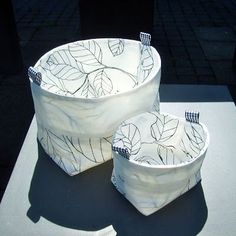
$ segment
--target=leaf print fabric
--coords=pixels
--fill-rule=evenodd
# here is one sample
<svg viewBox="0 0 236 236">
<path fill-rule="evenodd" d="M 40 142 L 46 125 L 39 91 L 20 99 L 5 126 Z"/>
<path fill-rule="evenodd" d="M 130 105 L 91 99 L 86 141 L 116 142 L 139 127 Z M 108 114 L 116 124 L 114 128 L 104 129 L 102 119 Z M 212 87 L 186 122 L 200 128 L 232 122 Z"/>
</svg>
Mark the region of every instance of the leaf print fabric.
<svg viewBox="0 0 236 236">
<path fill-rule="evenodd" d="M 140 61 L 139 65 L 142 66 L 137 70 L 141 71 L 139 75 L 135 68 L 131 69 L 132 73 L 130 73 L 130 61 L 131 55 L 135 62 L 139 55 L 133 55 L 130 47 L 126 46 L 126 40 L 117 38 L 118 39 L 90 40 L 79 41 L 62 46 L 48 54 L 40 62 L 36 68 L 41 72 L 43 81 L 41 86 L 50 92 L 65 96 L 69 96 L 91 98 L 95 98 L 117 93 L 131 89 L 147 79 L 153 67 L 153 57 L 151 47 L 145 47 L 142 49 Z M 138 81 L 136 77 L 141 75 L 143 77 L 142 81 Z M 120 64 L 118 59 L 122 56 L 121 63 Z M 127 63 L 123 62 L 127 59 Z M 139 43 L 135 46 L 138 47 Z"/>
<path fill-rule="evenodd" d="M 110 39 L 112 40 L 108 40 L 108 45 L 111 52 L 113 56 L 117 56 L 123 53 L 124 49 L 124 40 L 120 39 Z"/>
<path fill-rule="evenodd" d="M 179 121 L 177 120 L 179 119 L 172 119 L 171 117 L 163 115 L 164 116 L 156 116 L 157 118 L 156 122 L 150 127 L 151 131 L 151 135 L 156 141 L 160 142 L 164 142 L 173 137 L 177 129 Z"/>
<path fill-rule="evenodd" d="M 138 153 L 141 147 L 141 138 L 139 130 L 134 124 L 126 124 L 124 123 L 118 131 L 113 141 L 114 145 L 121 145 L 123 149 L 124 148 L 127 148 L 129 153 L 129 154 L 134 155 Z"/>
<path fill-rule="evenodd" d="M 89 69 L 91 70 L 93 66 L 101 66 L 102 62 L 102 51 L 98 43 L 94 40 L 86 40 L 88 41 L 75 42 L 77 43 L 69 44 L 69 46 L 68 46 L 70 54 L 74 57 L 77 62 L 79 62 L 84 70 L 84 72 L 90 72 Z"/>
<path fill-rule="evenodd" d="M 155 56 L 154 76 L 146 78 L 146 83 L 141 87 L 137 80 L 137 69 L 140 59 L 140 42 L 134 40 L 118 39 L 93 39 L 91 40 L 84 40 L 66 44 L 53 49 L 41 57 L 34 67 L 36 71 L 40 72 L 42 76 L 41 84 L 35 84 L 31 79 L 30 82 L 38 127 L 38 138 L 47 154 L 66 172 L 70 175 L 74 175 L 92 167 L 100 164 L 112 158 L 111 147 L 111 136 L 119 123 L 135 114 L 150 110 L 154 103 L 158 90 L 160 82 L 160 68 L 161 64 L 159 55 L 153 47 L 151 50 Z M 141 146 L 141 135 L 138 129 L 132 124 L 124 124 L 129 128 L 127 133 L 125 128 L 121 133 L 121 138 L 117 141 L 127 147 L 128 151 L 134 155 L 139 153 Z"/>
<path fill-rule="evenodd" d="M 145 81 L 151 72 L 153 68 L 154 64 L 154 62 L 151 48 L 152 47 L 143 45 L 141 46 L 140 55 L 141 53 L 140 61 L 139 65 L 137 69 L 137 79 L 139 83 L 141 83 Z"/>
<path fill-rule="evenodd" d="M 110 153 L 111 137 L 97 138 L 89 138 L 80 140 L 80 138 L 63 135 L 59 135 L 48 129 L 38 126 L 38 138 L 43 147 L 48 153 L 55 163 L 56 162 L 67 174 L 72 175 L 77 174 L 95 165 L 100 164 L 105 162 L 111 158 Z"/>
<path fill-rule="evenodd" d="M 160 114 L 156 112 L 151 112 L 140 115 L 124 122 L 120 125 L 114 136 L 113 143 L 114 146 L 122 148 L 127 148 L 131 156 L 128 159 L 136 161 L 139 163 L 144 163 L 150 165 L 176 165 L 188 162 L 197 157 L 205 145 L 205 141 L 206 137 L 203 129 L 201 125 L 181 120 L 173 116 L 165 114 Z M 155 119 L 154 123 L 150 123 L 149 120 Z"/>
<path fill-rule="evenodd" d="M 204 160 L 209 141 L 208 131 L 204 125 L 200 123 L 193 123 L 181 118 L 176 117 L 168 114 L 160 114 L 154 111 L 140 114 L 125 121 L 119 126 L 117 131 L 114 135 L 113 141 L 113 145 L 118 148 L 126 147 L 131 150 L 131 154 L 128 159 L 117 152 L 113 159 L 113 170 L 111 180 L 116 189 L 140 212 L 144 215 L 147 216 L 157 211 L 195 186 L 201 179 L 200 169 Z M 135 142 L 132 140 L 139 140 Z"/>
</svg>

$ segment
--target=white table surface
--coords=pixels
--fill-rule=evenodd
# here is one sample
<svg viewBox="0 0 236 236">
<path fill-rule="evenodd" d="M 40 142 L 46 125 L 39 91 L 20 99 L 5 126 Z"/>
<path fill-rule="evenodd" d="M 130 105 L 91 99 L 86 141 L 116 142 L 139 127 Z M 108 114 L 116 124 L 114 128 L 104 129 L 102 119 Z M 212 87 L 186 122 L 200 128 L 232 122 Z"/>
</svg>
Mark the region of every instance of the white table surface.
<svg viewBox="0 0 236 236">
<path fill-rule="evenodd" d="M 35 118 L 33 119 L 0 206 L 0 235 L 6 236 L 63 235 L 114 235 L 113 229 L 120 235 L 163 235 L 167 236 L 172 235 L 211 235 L 218 236 L 236 235 L 236 182 L 236 110 L 226 86 L 220 86 L 188 85 L 161 85 L 161 111 L 171 113 L 178 116 L 184 116 L 185 110 L 200 110 L 200 121 L 208 127 L 210 134 L 210 145 L 202 169 L 202 181 L 194 188 L 164 208 L 150 216 L 146 217 L 137 212 L 133 206 L 115 190 L 110 181 L 112 166 L 112 160 L 106 163 L 73 177 L 67 176 L 52 162 L 37 143 L 36 136 L 37 129 Z M 96 234 L 97 230 L 103 230 Z"/>
</svg>

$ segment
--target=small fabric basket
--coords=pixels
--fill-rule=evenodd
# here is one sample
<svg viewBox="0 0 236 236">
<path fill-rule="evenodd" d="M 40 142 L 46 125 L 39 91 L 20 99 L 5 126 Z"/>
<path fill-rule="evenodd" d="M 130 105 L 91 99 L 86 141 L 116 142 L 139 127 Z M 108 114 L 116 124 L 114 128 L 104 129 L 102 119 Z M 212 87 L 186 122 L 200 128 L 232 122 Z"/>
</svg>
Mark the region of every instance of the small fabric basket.
<svg viewBox="0 0 236 236">
<path fill-rule="evenodd" d="M 142 214 L 149 215 L 160 209 L 196 185 L 201 179 L 200 171 L 209 143 L 209 134 L 205 125 L 199 123 L 199 115 L 192 113 L 186 113 L 186 120 L 169 114 L 160 114 L 157 112 L 147 112 L 142 114 L 135 116 L 123 122 L 118 128 L 113 137 L 113 160 L 114 166 L 111 180 L 119 192 L 123 194 Z"/>
</svg>

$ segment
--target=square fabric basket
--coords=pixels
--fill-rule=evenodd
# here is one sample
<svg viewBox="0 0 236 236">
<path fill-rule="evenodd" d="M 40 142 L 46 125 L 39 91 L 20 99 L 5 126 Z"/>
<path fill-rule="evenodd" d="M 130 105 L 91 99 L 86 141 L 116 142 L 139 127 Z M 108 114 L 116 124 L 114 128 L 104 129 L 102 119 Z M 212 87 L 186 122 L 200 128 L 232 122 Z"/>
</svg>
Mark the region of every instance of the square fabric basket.
<svg viewBox="0 0 236 236">
<path fill-rule="evenodd" d="M 160 114 L 156 112 L 147 112 L 142 114 L 135 116 L 123 122 L 118 128 L 113 137 L 113 160 L 114 166 L 111 180 L 119 192 L 123 194 L 142 214 L 149 215 L 163 207 L 196 185 L 201 179 L 200 171 L 209 143 L 209 134 L 207 129 L 204 124 L 199 123 L 199 113 L 186 112 L 186 120 L 169 114 Z"/>
<path fill-rule="evenodd" d="M 141 32 L 140 36 L 141 42 L 133 40 L 114 38 L 84 40 L 66 44 L 58 47 L 48 52 L 39 59 L 35 66 L 28 69 L 38 129 L 38 139 L 47 154 L 69 175 L 75 175 L 87 169 L 105 162 L 111 158 L 111 138 L 118 125 L 124 120 L 134 115 L 154 109 L 159 110 L 159 89 L 161 70 L 161 61 L 158 53 L 150 44 L 150 35 Z"/>
</svg>

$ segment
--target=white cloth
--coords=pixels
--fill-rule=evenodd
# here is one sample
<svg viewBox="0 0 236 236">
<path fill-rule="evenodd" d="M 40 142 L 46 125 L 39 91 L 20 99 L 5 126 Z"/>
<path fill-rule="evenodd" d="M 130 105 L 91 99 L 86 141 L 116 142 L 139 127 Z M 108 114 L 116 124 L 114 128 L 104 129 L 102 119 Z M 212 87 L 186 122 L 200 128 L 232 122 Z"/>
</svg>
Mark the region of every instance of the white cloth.
<svg viewBox="0 0 236 236">
<path fill-rule="evenodd" d="M 36 63 L 35 67 L 42 75 L 42 81 L 40 87 L 31 80 L 31 87 L 35 110 L 38 127 L 38 138 L 47 154 L 65 171 L 70 175 L 74 175 L 99 164 L 111 159 L 111 137 L 118 126 L 122 121 L 139 113 L 153 109 L 153 107 L 159 110 L 159 96 L 158 92 L 159 88 L 161 71 L 161 63 L 159 55 L 155 49 L 151 47 L 143 46 L 140 42 L 132 40 L 114 39 L 96 39 L 75 42 L 63 45 L 48 52 Z"/>
<path fill-rule="evenodd" d="M 113 139 L 113 146 L 119 148 L 126 149 L 130 155 L 129 158 L 125 157 L 122 152 L 113 151 L 113 160 L 114 166 L 111 180 L 119 192 L 121 192 L 143 215 L 150 215 L 187 191 L 197 184 L 201 178 L 200 171 L 209 143 L 209 135 L 206 127 L 202 124 L 192 123 L 171 115 L 165 114 L 160 114 L 155 111 L 150 113 L 144 113 L 127 120 L 123 122 L 115 133 Z"/>
</svg>

